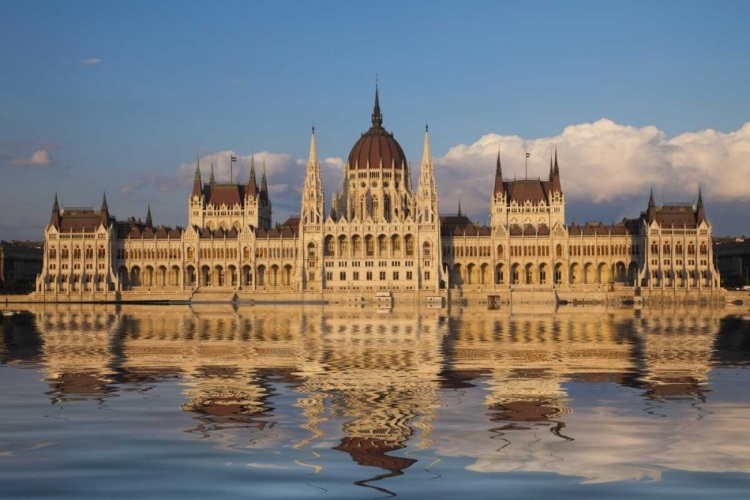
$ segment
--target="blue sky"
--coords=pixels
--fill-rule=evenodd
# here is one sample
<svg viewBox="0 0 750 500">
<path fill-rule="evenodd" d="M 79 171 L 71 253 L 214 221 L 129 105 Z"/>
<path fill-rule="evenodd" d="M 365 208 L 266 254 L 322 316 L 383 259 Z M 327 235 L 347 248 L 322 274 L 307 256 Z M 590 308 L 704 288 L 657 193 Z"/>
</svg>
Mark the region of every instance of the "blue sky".
<svg viewBox="0 0 750 500">
<path fill-rule="evenodd" d="M 118 217 L 143 216 L 150 202 L 157 223 L 186 224 L 188 188 L 184 178 L 196 156 L 217 161 L 218 172 L 228 151 L 240 156 L 239 175 L 246 175 L 250 153 L 267 160 L 277 222 L 298 211 L 298 195 L 313 122 L 321 159 L 328 158 L 325 185 L 327 201 L 340 178 L 340 161 L 369 124 L 376 73 L 379 79 L 385 127 L 394 133 L 418 171 L 425 122 L 429 122 L 443 212 L 453 212 L 459 198 L 473 217 L 483 222 L 489 209 L 486 175 L 493 174 L 495 152 L 501 147 L 509 174 L 523 175 L 523 149 L 532 151 L 530 172 L 544 172 L 550 148 L 559 144 L 564 187 L 568 200 L 568 222 L 638 216 L 653 185 L 658 201 L 692 201 L 700 182 L 716 234 L 750 234 L 745 214 L 750 207 L 750 190 L 739 189 L 750 177 L 750 101 L 747 90 L 750 73 L 750 2 L 467 2 L 290 2 L 133 2 L 24 2 L 7 4 L 0 19 L 0 95 L 0 173 L 5 181 L 0 188 L 0 238 L 41 238 L 56 190 L 64 206 L 99 205 L 103 189 Z"/>
</svg>

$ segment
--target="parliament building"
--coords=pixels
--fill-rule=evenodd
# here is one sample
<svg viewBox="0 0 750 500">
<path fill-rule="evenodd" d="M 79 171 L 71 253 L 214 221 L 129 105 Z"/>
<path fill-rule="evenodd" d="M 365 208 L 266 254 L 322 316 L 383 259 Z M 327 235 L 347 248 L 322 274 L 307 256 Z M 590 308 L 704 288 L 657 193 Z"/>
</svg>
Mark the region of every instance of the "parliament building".
<svg viewBox="0 0 750 500">
<path fill-rule="evenodd" d="M 551 160 L 548 179 L 504 179 L 500 155 L 496 159 L 490 206 L 490 225 L 478 225 L 459 211 L 456 215 L 440 215 L 437 185 L 427 130 L 416 189 L 412 186 L 412 168 L 396 138 L 384 128 L 377 89 L 369 130 L 356 141 L 345 164 L 341 189 L 333 194 L 327 211 L 313 129 L 299 215 L 274 226 L 265 168 L 258 184 L 254 162 L 247 183 L 216 183 L 212 170 L 208 182 L 204 182 L 198 161 L 188 203 L 188 225 L 175 228 L 154 224 L 149 210 L 145 222 L 132 218 L 120 221 L 111 216 L 104 196 L 100 209 L 59 206 L 56 194 L 50 220 L 46 228 L 43 270 L 36 280 L 36 297 L 102 296 L 154 293 L 189 295 L 228 292 L 235 298 L 269 297 L 319 300 L 336 297 L 437 297 L 448 293 L 489 298 L 527 291 L 560 294 L 571 292 L 632 290 L 634 294 L 656 290 L 695 292 L 718 290 L 719 278 L 712 256 L 711 229 L 699 190 L 697 204 L 654 204 L 653 192 L 640 216 L 611 225 L 594 222 L 566 225 L 565 196 L 557 150 Z"/>
</svg>

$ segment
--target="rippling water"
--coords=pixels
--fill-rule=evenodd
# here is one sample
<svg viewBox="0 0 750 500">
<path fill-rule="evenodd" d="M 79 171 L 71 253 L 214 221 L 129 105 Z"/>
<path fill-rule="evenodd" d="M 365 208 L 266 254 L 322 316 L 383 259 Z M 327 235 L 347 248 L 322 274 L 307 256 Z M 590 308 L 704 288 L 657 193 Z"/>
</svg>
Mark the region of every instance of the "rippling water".
<svg viewBox="0 0 750 500">
<path fill-rule="evenodd" d="M 710 309 L 618 311 L 578 308 L 513 314 L 480 310 L 446 311 L 408 309 L 388 311 L 318 307 L 239 307 L 207 305 L 188 307 L 47 306 L 0 319 L 0 498 L 388 498 L 538 498 L 542 496 L 608 498 L 747 498 L 750 491 L 750 370 L 750 320 Z"/>
</svg>

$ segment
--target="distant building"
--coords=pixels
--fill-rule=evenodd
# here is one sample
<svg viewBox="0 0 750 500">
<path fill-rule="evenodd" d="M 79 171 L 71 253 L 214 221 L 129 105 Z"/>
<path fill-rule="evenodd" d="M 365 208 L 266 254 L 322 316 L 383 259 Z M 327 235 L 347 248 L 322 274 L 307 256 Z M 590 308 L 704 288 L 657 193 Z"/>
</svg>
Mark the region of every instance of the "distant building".
<svg viewBox="0 0 750 500">
<path fill-rule="evenodd" d="M 10 294 L 15 293 L 27 293 L 33 291 L 36 278 L 42 270 L 44 242 L 14 241 L 0 241 L 0 293 Z"/>
<path fill-rule="evenodd" d="M 315 134 L 313 129 L 299 215 L 272 227 L 270 199 L 265 169 L 258 184 L 254 162 L 247 183 L 217 183 L 212 169 L 208 183 L 203 182 L 198 161 L 188 207 L 188 226 L 172 228 L 153 224 L 150 207 L 145 221 L 115 221 L 110 215 L 105 197 L 99 212 L 89 208 L 60 208 L 56 196 L 50 221 L 45 231 L 45 265 L 37 281 L 37 293 L 158 290 L 231 289 L 250 294 L 270 292 L 308 293 L 360 293 L 424 292 L 431 295 L 444 288 L 490 294 L 505 290 L 611 290 L 616 288 L 683 289 L 719 288 L 719 276 L 712 259 L 711 230 L 699 189 L 697 204 L 669 204 L 657 208 L 652 194 L 641 216 L 611 225 L 595 223 L 565 225 L 565 195 L 557 152 L 550 159 L 549 178 L 513 180 L 504 177 L 498 152 L 490 206 L 490 226 L 480 226 L 461 213 L 440 216 L 436 179 L 426 130 L 417 188 L 413 190 L 411 167 L 394 135 L 384 128 L 377 89 L 370 127 L 354 144 L 344 169 L 341 189 L 333 194 L 330 211 L 326 212 Z"/>
<path fill-rule="evenodd" d="M 747 240 L 743 237 L 733 237 L 731 238 L 714 238 L 714 251 L 716 258 L 717 267 L 721 275 L 723 287 L 733 288 L 750 285 L 750 240 Z"/>
</svg>

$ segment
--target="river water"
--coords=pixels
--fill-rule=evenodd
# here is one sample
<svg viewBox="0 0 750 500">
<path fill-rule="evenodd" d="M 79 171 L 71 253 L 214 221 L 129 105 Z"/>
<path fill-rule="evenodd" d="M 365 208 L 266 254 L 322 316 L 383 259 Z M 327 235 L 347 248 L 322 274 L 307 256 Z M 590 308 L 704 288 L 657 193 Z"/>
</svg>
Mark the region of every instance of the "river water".
<svg viewBox="0 0 750 500">
<path fill-rule="evenodd" d="M 514 311 L 407 309 L 383 310 L 319 306 L 237 307 L 209 304 L 192 306 L 46 306 L 0 318 L 0 498 L 167 498 L 285 498 L 356 499 L 391 498 L 602 498 L 750 498 L 750 319 L 717 309 L 615 310 L 584 308 Z"/>
</svg>

